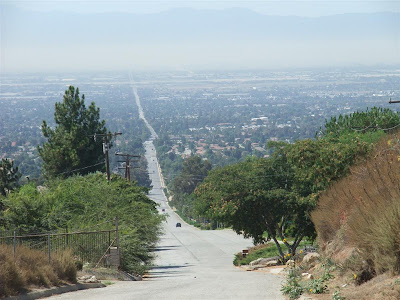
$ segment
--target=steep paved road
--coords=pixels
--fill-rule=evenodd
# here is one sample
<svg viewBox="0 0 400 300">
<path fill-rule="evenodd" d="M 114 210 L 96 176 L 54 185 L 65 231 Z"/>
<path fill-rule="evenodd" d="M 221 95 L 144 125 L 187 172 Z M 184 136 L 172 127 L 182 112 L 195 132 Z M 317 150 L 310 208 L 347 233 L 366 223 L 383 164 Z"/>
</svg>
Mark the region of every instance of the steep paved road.
<svg viewBox="0 0 400 300">
<path fill-rule="evenodd" d="M 50 299 L 66 299 L 71 300 L 86 299 L 90 300 L 131 299 L 257 299 L 284 299 L 280 292 L 281 276 L 262 272 L 246 272 L 237 268 L 232 265 L 234 254 L 252 245 L 251 240 L 245 239 L 230 230 L 202 231 L 186 224 L 171 210 L 163 193 L 161 180 L 155 149 L 152 141 L 156 136 L 152 127 L 152 138 L 145 142 L 146 156 L 149 163 L 149 173 L 154 188 L 150 191 L 149 197 L 160 205 L 159 209 L 161 214 L 163 208 L 168 216 L 163 226 L 164 234 L 156 250 L 157 257 L 155 261 L 155 267 L 149 272 L 149 277 L 140 282 L 119 282 L 106 288 L 80 291 L 53 297 Z M 139 96 L 134 88 L 134 95 L 141 111 Z M 175 226 L 177 222 L 183 223 L 181 228 Z M 144 118 L 143 110 L 140 117 Z M 151 126 L 146 122 L 147 126 Z"/>
</svg>

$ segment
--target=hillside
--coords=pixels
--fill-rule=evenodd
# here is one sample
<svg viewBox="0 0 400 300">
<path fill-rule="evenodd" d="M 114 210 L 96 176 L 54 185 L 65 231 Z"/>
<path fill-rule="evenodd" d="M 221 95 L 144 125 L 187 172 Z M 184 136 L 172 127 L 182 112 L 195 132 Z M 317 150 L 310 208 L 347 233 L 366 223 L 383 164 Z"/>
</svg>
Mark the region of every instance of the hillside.
<svg viewBox="0 0 400 300">
<path fill-rule="evenodd" d="M 296 266 L 291 268 L 283 289 L 289 295 L 290 299 L 296 299 L 302 294 L 308 294 L 313 299 L 400 299 L 400 269 L 399 248 L 400 242 L 398 233 L 400 229 L 400 195 L 399 191 L 400 179 L 399 175 L 400 157 L 400 132 L 382 138 L 367 157 L 352 167 L 349 174 L 333 184 L 324 192 L 320 195 L 316 209 L 311 214 L 311 218 L 316 229 L 320 258 L 312 262 L 300 261 Z"/>
</svg>

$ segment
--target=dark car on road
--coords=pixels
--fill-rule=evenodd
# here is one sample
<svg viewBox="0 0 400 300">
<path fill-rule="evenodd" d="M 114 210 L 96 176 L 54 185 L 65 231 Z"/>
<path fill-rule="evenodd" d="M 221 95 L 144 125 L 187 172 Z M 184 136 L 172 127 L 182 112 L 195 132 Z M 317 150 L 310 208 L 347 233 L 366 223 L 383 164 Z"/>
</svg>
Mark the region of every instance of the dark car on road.
<svg viewBox="0 0 400 300">
<path fill-rule="evenodd" d="M 179 223 L 176 223 L 176 227 L 181 227 L 181 223 L 177 222 Z"/>
</svg>

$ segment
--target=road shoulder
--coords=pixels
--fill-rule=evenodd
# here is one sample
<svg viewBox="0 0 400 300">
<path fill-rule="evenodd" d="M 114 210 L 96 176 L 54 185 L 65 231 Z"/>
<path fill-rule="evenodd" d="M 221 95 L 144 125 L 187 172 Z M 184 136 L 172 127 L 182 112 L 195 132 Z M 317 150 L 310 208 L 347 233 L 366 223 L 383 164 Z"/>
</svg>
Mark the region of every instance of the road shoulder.
<svg viewBox="0 0 400 300">
<path fill-rule="evenodd" d="M 32 300 L 41 298 L 45 297 L 49 297 L 54 295 L 61 294 L 69 292 L 81 290 L 95 288 L 102 288 L 107 286 L 102 283 L 77 283 L 79 284 L 74 284 L 57 287 L 41 290 L 37 290 L 24 294 L 19 295 L 17 296 L 13 296 L 5 298 L 5 300 Z"/>
</svg>

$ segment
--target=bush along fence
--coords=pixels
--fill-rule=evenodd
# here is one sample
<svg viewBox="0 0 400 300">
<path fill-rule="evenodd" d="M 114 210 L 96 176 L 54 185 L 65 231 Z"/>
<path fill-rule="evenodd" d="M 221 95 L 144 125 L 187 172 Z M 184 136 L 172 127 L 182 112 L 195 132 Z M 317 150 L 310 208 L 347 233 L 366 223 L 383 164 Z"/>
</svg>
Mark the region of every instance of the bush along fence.
<svg viewBox="0 0 400 300">
<path fill-rule="evenodd" d="M 66 228 L 65 232 L 29 233 L 23 233 L 19 228 L 11 231 L 0 231 L 0 244 L 4 244 L 13 245 L 14 257 L 17 255 L 17 246 L 22 245 L 29 248 L 45 251 L 48 255 L 49 263 L 51 259 L 52 254 L 63 250 L 70 249 L 76 259 L 84 264 L 87 263 L 95 267 L 102 266 L 113 266 L 120 267 L 120 251 L 119 242 L 118 219 L 116 216 L 114 225 L 112 229 L 104 230 L 88 230 L 69 232 Z"/>
</svg>

